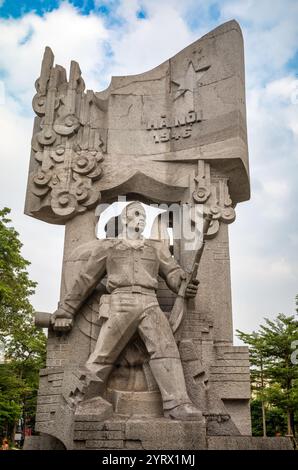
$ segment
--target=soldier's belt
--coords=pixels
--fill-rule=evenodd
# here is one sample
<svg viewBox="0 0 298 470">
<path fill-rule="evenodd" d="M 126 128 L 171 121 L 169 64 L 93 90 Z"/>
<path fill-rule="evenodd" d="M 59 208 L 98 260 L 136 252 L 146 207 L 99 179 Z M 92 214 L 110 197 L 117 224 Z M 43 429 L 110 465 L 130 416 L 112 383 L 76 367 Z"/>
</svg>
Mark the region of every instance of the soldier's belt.
<svg viewBox="0 0 298 470">
<path fill-rule="evenodd" d="M 126 287 L 121 287 L 114 289 L 111 293 L 111 294 L 124 293 L 122 292 L 131 293 L 135 293 L 149 295 L 154 295 L 156 294 L 156 290 L 152 288 L 148 288 L 140 286 L 130 286 Z"/>
</svg>

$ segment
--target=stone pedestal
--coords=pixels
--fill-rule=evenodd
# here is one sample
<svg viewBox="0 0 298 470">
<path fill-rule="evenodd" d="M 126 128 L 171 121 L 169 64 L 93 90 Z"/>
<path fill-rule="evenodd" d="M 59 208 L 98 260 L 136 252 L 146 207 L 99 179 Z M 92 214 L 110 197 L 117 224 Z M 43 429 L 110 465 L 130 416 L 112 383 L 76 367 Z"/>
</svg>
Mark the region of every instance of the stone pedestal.
<svg viewBox="0 0 298 470">
<path fill-rule="evenodd" d="M 287 451 L 294 450 L 293 443 L 289 437 L 270 437 L 234 436 L 206 436 L 204 428 L 199 422 L 187 423 L 171 422 L 165 419 L 152 420 L 129 419 L 125 420 L 117 418 L 117 419 L 104 422 L 80 421 L 75 423 L 75 439 L 73 445 L 74 450 L 155 450 L 244 450 L 283 450 Z M 30 436 L 25 439 L 24 450 L 66 450 L 59 440 L 47 435 L 41 436 Z M 158 433 L 155 427 L 159 424 Z"/>
<path fill-rule="evenodd" d="M 130 449 L 135 450 L 146 449 L 144 450 L 154 449 L 197 450 L 206 448 L 206 428 L 204 422 L 185 422 L 162 418 L 134 417 L 129 418 L 120 416 L 104 422 L 92 421 L 80 421 L 79 417 L 76 418 L 74 431 L 74 449 Z"/>
</svg>

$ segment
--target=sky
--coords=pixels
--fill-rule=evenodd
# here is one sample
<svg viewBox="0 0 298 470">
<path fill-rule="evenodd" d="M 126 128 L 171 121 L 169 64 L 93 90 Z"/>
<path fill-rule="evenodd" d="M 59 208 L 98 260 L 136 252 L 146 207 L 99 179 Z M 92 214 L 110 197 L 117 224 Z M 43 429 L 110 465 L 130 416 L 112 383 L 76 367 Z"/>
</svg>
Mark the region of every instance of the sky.
<svg viewBox="0 0 298 470">
<path fill-rule="evenodd" d="M 30 277 L 39 283 L 31 302 L 37 311 L 54 311 L 58 302 L 63 246 L 64 228 L 36 220 L 23 214 L 34 112 L 31 107 L 35 81 L 39 74 L 43 51 L 46 45 L 53 49 L 56 61 L 67 68 L 71 59 L 79 62 L 87 88 L 100 91 L 108 86 L 112 76 L 142 73 L 158 65 L 223 22 L 233 19 L 238 21 L 243 31 L 245 52 L 247 115 L 252 199 L 236 206 L 237 219 L 230 227 L 230 247 L 234 328 L 249 332 L 258 328 L 264 317 L 273 318 L 279 313 L 293 314 L 295 310 L 295 297 L 298 292 L 298 105 L 298 2 L 294 0 L 109 0 L 72 0 L 67 1 L 53 0 L 0 0 L 0 132 L 1 142 L 0 165 L 0 207 L 10 207 L 13 224 L 18 231 L 23 244 L 22 255 L 31 262 Z"/>
</svg>

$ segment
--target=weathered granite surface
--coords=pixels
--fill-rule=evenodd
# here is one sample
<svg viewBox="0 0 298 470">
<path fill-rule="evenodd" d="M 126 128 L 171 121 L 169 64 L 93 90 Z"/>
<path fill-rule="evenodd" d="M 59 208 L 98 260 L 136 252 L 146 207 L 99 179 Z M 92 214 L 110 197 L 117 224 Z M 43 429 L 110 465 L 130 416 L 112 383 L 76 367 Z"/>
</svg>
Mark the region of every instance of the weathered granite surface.
<svg viewBox="0 0 298 470">
<path fill-rule="evenodd" d="M 235 220 L 235 206 L 250 197 L 246 123 L 243 42 L 240 27 L 234 20 L 220 26 L 154 69 L 143 74 L 124 77 L 113 77 L 108 88 L 101 92 L 86 91 L 78 64 L 72 61 L 68 80 L 64 68 L 55 64 L 51 49 L 46 49 L 33 107 L 37 115 L 34 125 L 25 211 L 28 215 L 50 223 L 65 224 L 65 240 L 59 311 L 69 312 L 69 317 L 38 316 L 38 324 L 49 327 L 46 368 L 41 371 L 37 410 L 36 429 L 43 437 L 41 446 L 51 446 L 55 440 L 67 448 L 122 448 L 178 448 L 192 449 L 229 444 L 231 434 L 237 446 L 241 435 L 249 435 L 251 431 L 249 407 L 250 391 L 248 348 L 233 346 L 231 292 L 228 225 Z M 96 381 L 87 376 L 87 389 L 82 369 L 98 348 L 98 339 L 106 320 L 104 314 L 98 319 L 99 306 L 104 311 L 103 300 L 107 293 L 104 283 L 94 284 L 84 293 L 79 288 L 76 307 L 70 307 L 69 294 L 93 255 L 91 247 L 98 246 L 95 233 L 98 216 L 95 210 L 97 203 L 113 203 L 120 196 L 126 196 L 127 200 L 145 203 L 189 205 L 192 211 L 199 207 L 204 215 L 212 218 L 198 272 L 200 283 L 197 294 L 190 298 L 182 321 L 174 335 L 176 371 L 194 408 L 202 411 L 205 420 L 189 421 L 164 417 L 165 405 L 158 376 L 161 369 L 155 368 L 142 338 L 134 337 L 109 363 L 110 369 L 103 379 L 104 386 L 98 395 L 109 403 L 105 409 L 98 401 L 93 413 L 80 414 L 81 422 L 77 412 L 87 398 L 86 389 L 96 391 Z M 167 226 L 173 228 L 174 242 L 172 251 L 177 264 L 186 272 L 190 270 L 195 254 L 170 218 Z M 176 298 L 177 289 L 169 290 L 169 278 L 161 279 L 156 274 L 158 303 L 161 310 L 170 313 Z M 116 419 L 125 424 L 125 429 L 111 429 Z M 70 399 L 70 391 L 83 400 L 73 404 Z M 157 222 L 157 237 L 168 228 Z M 209 441 L 209 435 L 220 436 Z M 119 271 L 125 265 L 119 261 Z"/>
</svg>

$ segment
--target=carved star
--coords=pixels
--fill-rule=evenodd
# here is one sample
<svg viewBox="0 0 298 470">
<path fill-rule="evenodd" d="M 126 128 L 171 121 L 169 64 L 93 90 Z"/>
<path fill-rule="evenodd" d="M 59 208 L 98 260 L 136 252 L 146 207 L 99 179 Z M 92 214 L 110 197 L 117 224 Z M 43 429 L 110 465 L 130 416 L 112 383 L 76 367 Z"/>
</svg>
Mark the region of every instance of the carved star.
<svg viewBox="0 0 298 470">
<path fill-rule="evenodd" d="M 187 90 L 193 93 L 193 92 L 197 82 L 207 71 L 211 66 L 206 66 L 196 69 L 195 68 L 192 60 L 190 60 L 186 74 L 177 81 L 172 80 L 172 82 L 179 86 L 178 90 L 176 91 L 174 101 L 185 94 Z"/>
</svg>

